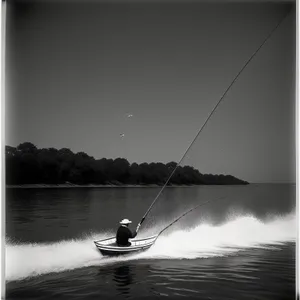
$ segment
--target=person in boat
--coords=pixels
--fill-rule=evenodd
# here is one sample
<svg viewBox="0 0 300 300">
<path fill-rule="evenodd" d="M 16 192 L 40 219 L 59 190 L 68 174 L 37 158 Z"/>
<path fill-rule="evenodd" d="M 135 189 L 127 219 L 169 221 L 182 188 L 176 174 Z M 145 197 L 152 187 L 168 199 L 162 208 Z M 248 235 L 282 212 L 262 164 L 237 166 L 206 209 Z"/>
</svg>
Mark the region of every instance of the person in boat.
<svg viewBox="0 0 300 300">
<path fill-rule="evenodd" d="M 129 241 L 129 239 L 131 239 L 135 237 L 136 236 L 140 226 L 140 223 L 137 227 L 136 231 L 132 232 L 131 231 L 128 227 L 130 223 L 132 223 L 131 221 L 127 219 L 123 219 L 120 223 L 121 225 L 118 229 L 116 236 L 116 239 L 117 245 L 122 247 L 126 246 L 130 246 L 131 244 Z"/>
</svg>

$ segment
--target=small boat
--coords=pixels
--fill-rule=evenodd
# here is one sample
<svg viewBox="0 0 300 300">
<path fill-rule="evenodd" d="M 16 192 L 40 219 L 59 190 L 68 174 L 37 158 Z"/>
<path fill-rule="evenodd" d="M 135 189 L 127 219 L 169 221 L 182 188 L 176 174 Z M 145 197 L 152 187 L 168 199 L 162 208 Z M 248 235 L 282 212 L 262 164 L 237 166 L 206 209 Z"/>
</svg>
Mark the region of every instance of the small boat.
<svg viewBox="0 0 300 300">
<path fill-rule="evenodd" d="M 157 235 L 142 239 L 134 239 L 130 240 L 131 244 L 130 246 L 118 246 L 116 243 L 116 238 L 114 237 L 108 238 L 103 240 L 95 241 L 94 242 L 99 251 L 104 255 L 114 256 L 117 255 L 122 255 L 135 253 L 149 249 L 154 243 L 157 239 Z"/>
</svg>

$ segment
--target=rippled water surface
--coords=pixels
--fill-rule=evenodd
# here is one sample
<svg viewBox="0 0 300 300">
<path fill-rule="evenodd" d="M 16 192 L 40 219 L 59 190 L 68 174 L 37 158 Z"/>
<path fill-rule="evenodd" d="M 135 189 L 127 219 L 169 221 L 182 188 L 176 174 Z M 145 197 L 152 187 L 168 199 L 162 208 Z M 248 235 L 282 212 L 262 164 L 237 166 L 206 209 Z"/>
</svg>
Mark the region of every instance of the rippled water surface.
<svg viewBox="0 0 300 300">
<path fill-rule="evenodd" d="M 94 248 L 93 240 L 113 235 L 121 218 L 126 217 L 133 220 L 134 228 L 158 191 L 156 188 L 42 189 L 7 189 L 6 213 L 7 229 L 6 266 L 7 289 L 6 294 L 8 299 L 26 298 L 31 299 L 67 298 L 78 299 L 135 298 L 163 296 L 208 299 L 295 299 L 295 250 L 296 228 L 295 205 L 295 185 L 249 185 L 247 186 L 208 186 L 184 188 L 167 188 L 142 227 L 139 236 L 146 236 L 158 232 L 178 215 L 202 201 L 215 200 L 191 213 L 164 233 L 148 251 L 130 256 L 115 258 L 104 257 Z"/>
</svg>

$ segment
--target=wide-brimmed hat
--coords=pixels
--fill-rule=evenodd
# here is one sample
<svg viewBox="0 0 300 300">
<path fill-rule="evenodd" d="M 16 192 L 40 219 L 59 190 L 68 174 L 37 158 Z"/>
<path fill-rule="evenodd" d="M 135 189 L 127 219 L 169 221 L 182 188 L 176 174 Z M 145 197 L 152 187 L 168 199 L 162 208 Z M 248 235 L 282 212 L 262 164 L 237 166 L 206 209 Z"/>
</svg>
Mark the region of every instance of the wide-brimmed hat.
<svg viewBox="0 0 300 300">
<path fill-rule="evenodd" d="M 127 219 L 123 219 L 120 223 L 120 224 L 124 224 L 123 225 L 132 223 L 133 222 Z"/>
</svg>

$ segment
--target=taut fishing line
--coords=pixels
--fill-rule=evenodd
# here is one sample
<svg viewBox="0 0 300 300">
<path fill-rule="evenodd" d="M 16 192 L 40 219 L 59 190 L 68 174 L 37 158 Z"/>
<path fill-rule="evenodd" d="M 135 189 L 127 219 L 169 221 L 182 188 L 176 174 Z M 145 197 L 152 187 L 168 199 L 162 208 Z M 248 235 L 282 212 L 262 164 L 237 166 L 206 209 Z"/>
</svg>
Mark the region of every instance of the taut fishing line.
<svg viewBox="0 0 300 300">
<path fill-rule="evenodd" d="M 175 167 L 168 178 L 164 185 L 159 192 L 142 218 L 138 226 L 138 227 L 142 224 L 155 203 L 167 185 L 177 169 L 190 149 L 197 139 L 198 137 L 205 127 L 209 120 L 212 116 L 216 110 L 219 105 L 225 97 L 228 92 L 243 71 L 260 50 L 266 43 L 277 29 L 283 22 L 287 17 L 290 14 L 291 10 L 289 10 L 287 14 L 281 19 L 271 31 L 260 45 L 256 50 L 245 63 L 243 66 L 234 78 L 217 103 L 216 104 L 210 113 L 194 138 Z"/>
</svg>

